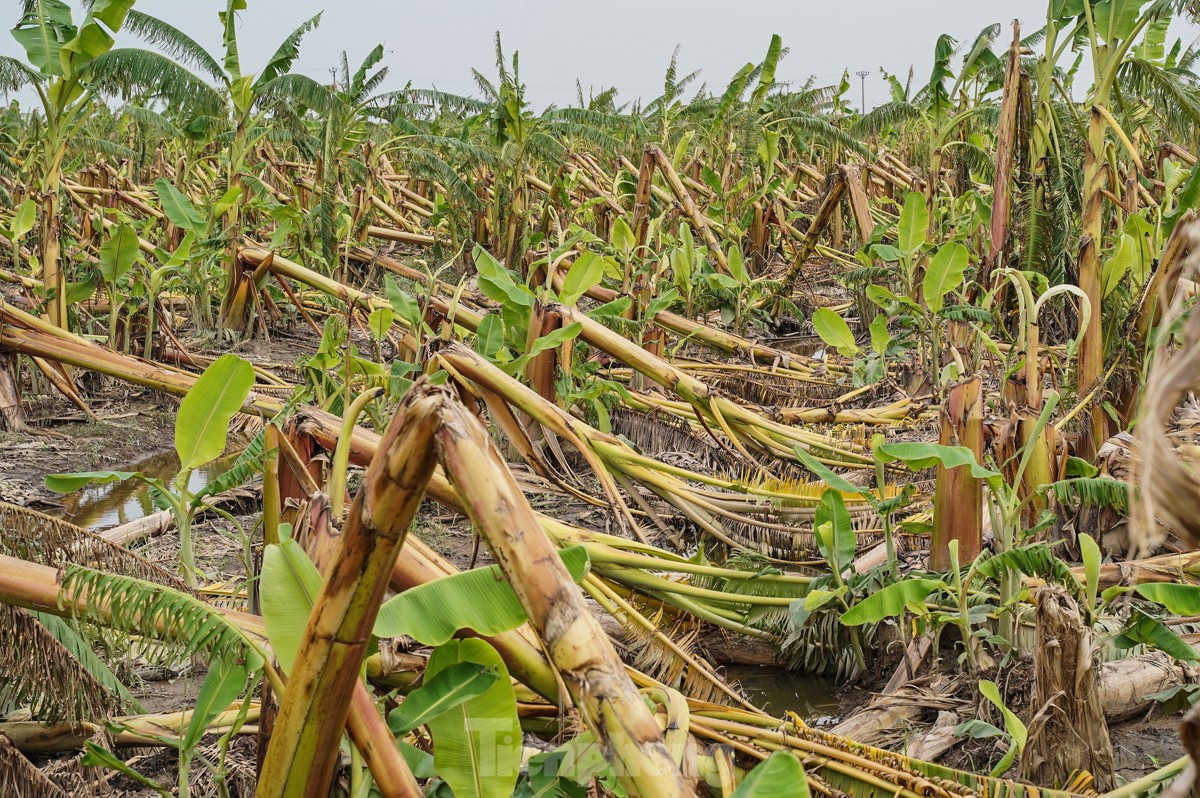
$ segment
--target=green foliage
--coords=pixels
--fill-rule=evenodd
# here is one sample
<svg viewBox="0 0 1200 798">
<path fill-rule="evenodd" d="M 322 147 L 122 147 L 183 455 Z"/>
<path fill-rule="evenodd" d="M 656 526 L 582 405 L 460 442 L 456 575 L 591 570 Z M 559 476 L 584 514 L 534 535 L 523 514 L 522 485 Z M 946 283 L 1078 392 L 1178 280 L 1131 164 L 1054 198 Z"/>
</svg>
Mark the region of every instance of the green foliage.
<svg viewBox="0 0 1200 798">
<path fill-rule="evenodd" d="M 961 284 L 969 262 L 968 250 L 961 244 L 955 242 L 941 247 L 931 260 L 926 270 L 923 285 L 924 298 L 931 312 L 936 314 L 942 310 L 945 295 L 958 289 Z"/>
<path fill-rule="evenodd" d="M 999 709 L 1004 719 L 1005 730 L 1010 742 L 1009 747 L 1004 756 L 991 772 L 992 777 L 1000 776 L 1011 766 L 1017 755 L 1023 752 L 1028 739 L 1028 731 L 1025 725 L 1005 704 L 995 683 L 985 679 L 980 681 L 978 686 L 979 692 Z"/>
<path fill-rule="evenodd" d="M 1182 584 L 1170 582 L 1153 583 L 1147 582 L 1134 585 L 1134 590 L 1142 597 L 1161 605 L 1174 615 L 1189 616 L 1200 615 L 1200 586 L 1189 584 Z"/>
<path fill-rule="evenodd" d="M 197 696 L 192 715 L 181 744 L 182 750 L 189 751 L 198 745 L 211 721 L 240 695 L 245 686 L 251 670 L 245 662 L 231 660 L 224 657 L 216 657 L 210 663 L 208 672 Z"/>
<path fill-rule="evenodd" d="M 102 277 L 109 283 L 115 283 L 130 271 L 137 259 L 139 250 L 138 236 L 136 230 L 127 224 L 121 224 L 116 226 L 99 250 L 99 266 Z"/>
<path fill-rule="evenodd" d="M 82 607 L 81 619 L 125 631 L 147 635 L 168 643 L 185 655 L 209 652 L 243 662 L 252 668 L 262 667 L 262 657 L 238 628 L 218 610 L 192 596 L 164 586 L 133 578 L 100 572 L 80 566 L 69 566 L 59 590 L 65 604 Z"/>
<path fill-rule="evenodd" d="M 164 798 L 173 798 L 173 793 L 165 788 L 157 782 L 141 773 L 129 765 L 121 758 L 90 740 L 84 742 L 84 753 L 80 760 L 81 765 L 87 767 L 103 767 L 120 773 L 146 788 L 151 790 Z"/>
<path fill-rule="evenodd" d="M 389 726 L 395 735 L 405 735 L 436 717 L 485 692 L 498 680 L 498 674 L 495 669 L 475 662 L 462 662 L 449 666 L 424 681 L 422 686 L 411 692 L 399 707 L 391 712 L 388 717 Z"/>
<path fill-rule="evenodd" d="M 1113 640 L 1117 648 L 1131 648 L 1138 645 L 1144 645 L 1159 649 L 1180 661 L 1189 662 L 1200 661 L 1200 656 L 1194 648 L 1168 627 L 1159 619 L 1139 609 L 1134 609 L 1128 622 L 1120 635 Z"/>
<path fill-rule="evenodd" d="M 188 392 L 181 403 L 176 419 L 175 434 L 175 446 L 184 471 L 204 465 L 219 456 L 225 448 L 229 424 L 234 415 L 240 411 L 254 384 L 254 368 L 246 361 L 232 354 L 221 356 L 208 367 Z"/>
<path fill-rule="evenodd" d="M 971 475 L 986 482 L 994 487 L 1004 484 L 1000 474 L 978 464 L 973 452 L 969 448 L 960 446 L 952 446 L 923 442 L 902 442 L 891 444 L 884 444 L 875 450 L 877 459 L 884 464 L 900 461 L 916 472 L 939 465 L 947 469 L 965 466 L 969 468 Z"/>
<path fill-rule="evenodd" d="M 857 542 L 850 515 L 840 494 L 834 490 L 825 490 L 822 495 L 814 515 L 814 526 L 816 541 L 821 554 L 834 572 L 841 573 L 852 564 Z"/>
<path fill-rule="evenodd" d="M 27 199 L 18 206 L 14 214 L 13 219 L 7 231 L 7 237 L 15 244 L 19 243 L 35 227 L 37 204 L 33 199 Z"/>
<path fill-rule="evenodd" d="M 492 635 L 517 628 L 527 621 L 526 614 L 511 586 L 497 565 L 454 574 L 405 591 L 383 603 L 376 619 L 374 633 L 380 637 L 396 637 L 407 635 L 426 645 L 439 646 L 445 644 L 461 629 L 470 629 L 481 635 Z M 561 551 L 560 556 L 575 581 L 581 580 L 587 572 L 589 563 L 584 547 L 573 547 Z"/>
<path fill-rule="evenodd" d="M 734 792 L 732 798 L 772 798 L 783 795 L 807 798 L 810 794 L 805 771 L 796 755 L 787 751 L 776 751 L 766 760 L 760 763 L 749 772 Z"/>
<path fill-rule="evenodd" d="M 452 789 L 456 798 L 510 798 L 521 766 L 522 735 L 516 712 L 516 699 L 508 672 L 502 659 L 488 643 L 477 638 L 449 641 L 438 647 L 430 658 L 425 672 L 428 679 L 433 679 L 449 668 L 465 663 L 475 663 L 493 671 L 497 677 L 486 690 L 451 707 L 427 720 L 434 746 L 434 763 L 438 774 Z"/>
<path fill-rule="evenodd" d="M 811 319 L 815 331 L 825 343 L 837 349 L 839 353 L 845 356 L 854 356 L 860 351 L 847 322 L 838 314 L 831 309 L 822 307 L 813 312 Z"/>
<path fill-rule="evenodd" d="M 313 605 L 321 584 L 321 575 L 302 548 L 292 539 L 287 538 L 268 546 L 264 549 L 259 591 L 264 625 L 274 654 L 283 670 L 290 671 L 300 646 Z"/>
<path fill-rule="evenodd" d="M 946 587 L 945 583 L 938 579 L 906 578 L 901 581 L 893 583 L 864 598 L 841 616 L 842 623 L 849 626 L 856 626 L 869 623 L 876 623 L 887 618 L 900 616 L 907 609 L 919 614 L 926 614 L 925 600 L 936 591 Z"/>
<path fill-rule="evenodd" d="M 601 282 L 604 275 L 606 262 L 603 257 L 592 252 L 584 252 L 577 258 L 568 271 L 563 283 L 560 293 L 560 298 L 563 303 L 574 306 L 582 296 Z"/>
<path fill-rule="evenodd" d="M 177 226 L 187 231 L 195 233 L 200 233 L 205 223 L 203 215 L 194 207 L 190 199 L 164 178 L 158 178 L 154 184 L 161 208 L 169 220 Z"/>
<path fill-rule="evenodd" d="M 897 233 L 897 247 L 906 255 L 910 256 L 926 243 L 929 218 L 924 195 L 918 192 L 907 192 L 901 213 Z"/>
</svg>

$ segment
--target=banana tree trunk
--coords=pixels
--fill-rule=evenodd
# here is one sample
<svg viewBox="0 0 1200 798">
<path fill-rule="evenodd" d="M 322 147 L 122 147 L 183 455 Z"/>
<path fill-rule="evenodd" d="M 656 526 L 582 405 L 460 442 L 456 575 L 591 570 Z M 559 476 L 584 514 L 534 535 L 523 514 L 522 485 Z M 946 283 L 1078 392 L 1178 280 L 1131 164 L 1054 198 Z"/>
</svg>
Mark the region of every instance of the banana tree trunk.
<svg viewBox="0 0 1200 798">
<path fill-rule="evenodd" d="M 431 437 L 440 420 L 449 394 L 417 386 L 411 391 L 394 416 L 351 509 L 338 552 L 316 598 L 280 708 L 256 793 L 258 797 L 289 796 L 315 797 L 328 795 L 339 750 L 339 741 L 350 712 L 352 695 L 371 637 L 371 629 L 388 584 L 388 579 L 435 465 Z M 421 795 L 413 780 L 414 796 Z"/>
<path fill-rule="evenodd" d="M 626 790 L 632 795 L 659 798 L 694 795 L 673 760 L 657 724 L 601 627 L 588 609 L 582 593 L 573 581 L 483 426 L 460 405 L 446 406 L 446 421 L 436 433 L 437 448 L 448 477 L 460 494 L 468 515 L 487 540 L 499 566 L 508 577 L 538 636 L 542 639 L 580 711 Z"/>
<path fill-rule="evenodd" d="M 1001 106 L 1001 116 L 997 134 L 993 207 L 991 221 L 989 257 L 982 266 L 977 282 L 986 290 L 990 282 L 991 270 L 1003 264 L 1010 218 L 1010 197 L 1014 157 L 1018 107 L 1021 93 L 1020 53 L 1021 48 L 1019 21 L 1013 20 L 1013 40 L 1009 50 Z"/>
<path fill-rule="evenodd" d="M 715 269 L 724 274 L 729 274 L 728 262 L 719 242 L 713 233 L 705 217 L 696 205 L 691 195 L 686 189 L 674 169 L 670 159 L 658 147 L 652 147 L 652 152 L 658 166 L 676 199 L 704 241 L 713 260 Z"/>
<path fill-rule="evenodd" d="M 43 248 L 43 283 L 48 299 L 46 310 L 48 320 L 56 326 L 66 328 L 67 316 L 64 274 L 60 267 L 61 248 L 60 239 L 61 230 L 59 216 L 58 190 L 56 185 L 53 189 L 48 189 L 43 205 L 43 213 L 45 225 Z"/>
<path fill-rule="evenodd" d="M 1082 235 L 1079 252 L 1078 285 L 1088 298 L 1092 309 L 1087 330 L 1080 340 L 1076 391 L 1081 398 L 1095 390 L 1098 394 L 1091 399 L 1090 422 L 1084 430 L 1078 448 L 1080 456 L 1090 460 L 1098 447 L 1108 436 L 1108 418 L 1102 403 L 1104 396 L 1102 386 L 1104 366 L 1103 349 L 1101 264 L 1099 254 L 1103 233 L 1103 190 L 1105 186 L 1104 153 L 1105 145 L 1105 120 L 1097 107 L 1091 112 L 1084 164 Z"/>
<path fill-rule="evenodd" d="M 842 173 L 834 173 L 832 180 L 804 237 L 797 250 L 794 261 L 782 279 L 778 291 L 786 296 L 791 292 L 793 284 L 805 264 L 815 251 L 821 235 L 825 228 L 829 225 L 846 189 L 846 181 Z"/>
<path fill-rule="evenodd" d="M 928 178 L 926 185 L 926 206 L 928 221 L 926 234 L 929 241 L 935 241 L 937 229 L 936 199 L 941 182 L 941 176 L 943 156 L 943 152 L 940 146 L 933 152 Z"/>
<path fill-rule="evenodd" d="M 638 178 L 631 219 L 631 227 L 635 237 L 635 251 L 640 257 L 647 240 L 650 212 L 650 201 L 652 193 L 655 164 L 655 156 L 652 148 L 648 145 L 644 151 L 642 160 L 638 172 Z M 623 292 L 628 293 L 629 285 L 623 285 Z M 625 282 L 628 283 L 628 275 Z"/>
<path fill-rule="evenodd" d="M 242 222 L 241 200 L 235 202 L 227 213 L 227 233 L 230 237 L 226 261 L 226 284 L 220 312 L 220 327 L 244 335 L 248 326 L 252 285 L 247 277 L 245 266 L 240 258 Z M 228 183 L 230 189 L 241 188 L 242 181 L 241 172 L 245 149 L 245 127 L 243 119 L 238 121 L 231 147 Z"/>
<path fill-rule="evenodd" d="M 928 568 L 934 571 L 945 571 L 951 567 L 949 541 L 958 541 L 960 565 L 968 565 L 980 554 L 982 539 L 982 482 L 971 475 L 967 465 L 948 469 L 938 466 L 936 482 L 933 527 Z M 965 446 L 974 453 L 976 460 L 981 459 L 983 443 L 982 379 L 976 376 L 951 388 L 948 392 L 940 414 L 940 443 L 944 445 Z"/>
<path fill-rule="evenodd" d="M 18 360 L 16 356 L 8 356 L 0 353 L 0 430 L 20 431 L 28 428 L 26 424 L 16 377 L 19 373 L 17 369 Z"/>
</svg>

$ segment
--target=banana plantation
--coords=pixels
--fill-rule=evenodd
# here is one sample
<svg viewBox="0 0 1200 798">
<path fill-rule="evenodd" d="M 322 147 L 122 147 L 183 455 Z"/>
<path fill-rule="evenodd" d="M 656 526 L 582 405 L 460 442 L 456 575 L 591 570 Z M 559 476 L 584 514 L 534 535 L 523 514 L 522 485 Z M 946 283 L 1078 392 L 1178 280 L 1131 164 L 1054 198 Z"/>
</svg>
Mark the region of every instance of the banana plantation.
<svg viewBox="0 0 1200 798">
<path fill-rule="evenodd" d="M 0 796 L 598 798 L 607 797 L 1036 798 L 1190 796 L 1200 773 L 1200 511 L 1200 43 L 1200 6 L 1183 0 L 1049 0 L 1041 27 L 1009 21 L 909 42 L 934 62 L 930 75 L 881 73 L 891 99 L 863 110 L 849 80 L 783 82 L 784 37 L 772 35 L 733 76 L 688 73 L 665 51 L 661 94 L 631 99 L 580 85 L 574 102 L 536 109 L 499 34 L 468 96 L 389 81 L 384 48 L 354 47 L 319 81 L 295 66 L 318 17 L 296 20 L 278 3 L 278 49 L 237 39 L 247 0 L 210 2 L 213 49 L 127 0 L 21 0 L 8 22 L 19 56 L 0 56 L 0 649 Z"/>
</svg>

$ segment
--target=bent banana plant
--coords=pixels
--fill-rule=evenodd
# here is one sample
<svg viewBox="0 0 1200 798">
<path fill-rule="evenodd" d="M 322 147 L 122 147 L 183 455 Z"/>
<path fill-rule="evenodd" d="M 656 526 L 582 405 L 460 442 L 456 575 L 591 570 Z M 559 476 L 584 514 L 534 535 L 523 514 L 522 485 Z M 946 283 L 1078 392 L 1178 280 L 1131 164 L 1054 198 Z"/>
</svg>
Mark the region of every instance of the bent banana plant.
<svg viewBox="0 0 1200 798">
<path fill-rule="evenodd" d="M 378 610 L 398 553 L 439 459 L 473 521 L 481 530 L 589 726 L 630 795 L 681 796 L 692 795 L 664 742 L 661 731 L 601 628 L 587 610 L 582 595 L 556 554 L 556 550 L 496 451 L 483 425 L 445 389 L 423 380 L 414 385 L 400 405 L 368 468 L 364 483 L 350 511 L 335 560 L 318 593 L 291 673 L 258 786 L 259 797 L 326 795 L 328 791 L 352 697 Z"/>
</svg>

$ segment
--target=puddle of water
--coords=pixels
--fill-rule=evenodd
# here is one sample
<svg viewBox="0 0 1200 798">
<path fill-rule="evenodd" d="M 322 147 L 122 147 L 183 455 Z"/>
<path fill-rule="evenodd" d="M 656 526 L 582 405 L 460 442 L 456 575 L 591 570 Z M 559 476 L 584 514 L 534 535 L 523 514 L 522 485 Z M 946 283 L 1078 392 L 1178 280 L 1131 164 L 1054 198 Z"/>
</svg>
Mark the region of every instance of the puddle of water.
<svg viewBox="0 0 1200 798">
<path fill-rule="evenodd" d="M 74 493 L 59 497 L 61 505 L 53 514 L 77 526 L 93 530 L 100 530 L 134 521 L 158 511 L 150 495 L 148 485 L 138 480 L 90 485 Z M 137 472 L 169 482 L 177 475 L 180 463 L 175 451 L 164 451 L 130 465 L 107 470 Z M 194 492 L 205 486 L 229 468 L 237 458 L 237 452 L 233 452 L 191 471 L 188 489 Z"/>
<path fill-rule="evenodd" d="M 838 689 L 834 680 L 828 677 L 785 670 L 781 668 L 749 665 L 728 665 L 723 668 L 727 681 L 739 683 L 751 702 L 773 715 L 779 716 L 790 710 L 813 725 L 828 725 L 838 720 L 839 708 L 836 694 Z"/>
<path fill-rule="evenodd" d="M 764 343 L 776 349 L 803 356 L 819 359 L 824 357 L 826 345 L 818 336 L 788 336 L 765 340 Z"/>
</svg>

